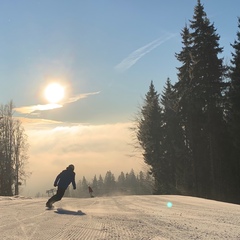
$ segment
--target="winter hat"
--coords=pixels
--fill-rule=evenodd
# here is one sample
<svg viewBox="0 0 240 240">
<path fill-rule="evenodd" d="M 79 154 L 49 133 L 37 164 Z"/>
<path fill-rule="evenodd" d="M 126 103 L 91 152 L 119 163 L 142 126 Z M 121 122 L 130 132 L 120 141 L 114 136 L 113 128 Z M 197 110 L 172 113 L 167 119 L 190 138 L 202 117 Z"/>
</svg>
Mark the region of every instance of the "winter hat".
<svg viewBox="0 0 240 240">
<path fill-rule="evenodd" d="M 70 170 L 74 171 L 74 165 L 72 164 L 71 163 L 68 167 L 68 169 L 72 169 Z"/>
</svg>

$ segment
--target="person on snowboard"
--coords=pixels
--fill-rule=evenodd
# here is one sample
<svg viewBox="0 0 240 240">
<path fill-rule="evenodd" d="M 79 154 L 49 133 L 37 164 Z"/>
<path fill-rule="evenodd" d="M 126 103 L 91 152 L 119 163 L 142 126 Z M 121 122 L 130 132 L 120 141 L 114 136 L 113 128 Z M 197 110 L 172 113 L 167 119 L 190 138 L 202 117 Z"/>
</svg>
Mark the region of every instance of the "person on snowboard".
<svg viewBox="0 0 240 240">
<path fill-rule="evenodd" d="M 54 182 L 54 187 L 58 187 L 57 192 L 57 193 L 48 200 L 46 204 L 46 207 L 51 208 L 53 207 L 53 203 L 57 201 L 60 201 L 64 195 L 65 191 L 70 184 L 71 182 L 74 190 L 76 189 L 75 176 L 74 167 L 75 166 L 71 164 L 57 176 Z"/>
</svg>

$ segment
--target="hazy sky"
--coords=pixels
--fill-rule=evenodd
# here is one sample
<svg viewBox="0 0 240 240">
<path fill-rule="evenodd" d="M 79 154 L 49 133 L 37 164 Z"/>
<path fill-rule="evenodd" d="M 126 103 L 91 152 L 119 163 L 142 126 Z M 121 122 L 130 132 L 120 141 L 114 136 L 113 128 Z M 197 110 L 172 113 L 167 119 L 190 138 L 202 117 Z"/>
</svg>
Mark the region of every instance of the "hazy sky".
<svg viewBox="0 0 240 240">
<path fill-rule="evenodd" d="M 131 146 L 132 138 L 129 129 L 152 79 L 157 90 L 161 92 L 168 76 L 173 83 L 177 80 L 176 69 L 179 65 L 174 53 L 180 53 L 182 46 L 180 33 L 183 28 L 192 18 L 197 0 L 153 0 L 149 1 L 137 0 L 128 1 L 124 0 L 119 1 L 105 0 L 100 1 L 62 0 L 43 0 L 39 1 L 25 0 L 21 1 L 0 1 L 0 79 L 1 83 L 0 94 L 0 104 L 6 104 L 12 99 L 16 107 L 16 116 L 21 116 L 30 143 L 28 168 L 32 172 L 32 176 L 28 179 L 25 191 L 29 194 L 35 194 L 51 187 L 57 173 L 71 163 L 76 165 L 77 180 L 85 176 L 90 179 L 95 174 L 104 174 L 109 170 L 117 173 L 121 171 L 127 172 L 133 168 L 137 171 L 142 169 L 142 161 L 137 157 L 129 158 L 133 150 Z M 223 57 L 229 63 L 232 49 L 229 45 L 236 39 L 237 25 L 237 17 L 239 16 L 240 0 L 223 1 L 215 0 L 203 0 L 205 11 L 221 37 L 220 44 L 224 49 Z M 65 97 L 53 107 L 46 99 L 42 93 L 50 82 L 58 82 L 65 88 Z"/>
</svg>

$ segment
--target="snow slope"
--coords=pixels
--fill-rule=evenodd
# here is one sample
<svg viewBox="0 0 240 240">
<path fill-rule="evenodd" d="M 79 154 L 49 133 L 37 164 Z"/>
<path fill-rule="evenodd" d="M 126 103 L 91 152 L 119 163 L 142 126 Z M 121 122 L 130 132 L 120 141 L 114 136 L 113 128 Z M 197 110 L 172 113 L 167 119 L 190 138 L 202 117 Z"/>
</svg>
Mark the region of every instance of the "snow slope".
<svg viewBox="0 0 240 240">
<path fill-rule="evenodd" d="M 118 196 L 114 197 L 98 197 L 86 199 L 81 199 L 63 198 L 61 202 L 55 203 L 55 209 L 61 207 L 69 211 L 68 212 L 59 214 L 56 210 L 45 210 L 45 203 L 48 198 L 39 198 L 33 199 L 21 197 L 0 197 L 0 239 L 30 239 L 35 240 L 39 239 L 44 240 L 52 239 L 61 240 L 68 240 L 72 239 L 91 240 L 115 239 L 130 240 L 160 240 L 171 239 L 175 240 L 196 239 L 240 239 L 240 206 L 236 205 L 203 199 L 190 197 L 178 196 Z M 82 210 L 83 214 L 76 214 L 76 210 Z M 171 202 L 172 204 L 166 205 Z"/>
</svg>

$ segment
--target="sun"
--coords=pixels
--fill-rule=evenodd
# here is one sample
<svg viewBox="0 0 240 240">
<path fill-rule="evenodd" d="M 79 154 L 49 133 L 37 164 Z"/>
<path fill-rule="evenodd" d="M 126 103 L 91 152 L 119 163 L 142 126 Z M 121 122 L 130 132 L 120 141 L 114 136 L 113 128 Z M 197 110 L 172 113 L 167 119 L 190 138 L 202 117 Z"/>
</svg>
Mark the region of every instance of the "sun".
<svg viewBox="0 0 240 240">
<path fill-rule="evenodd" d="M 64 87 L 58 83 L 53 83 L 49 84 L 46 88 L 44 92 L 45 98 L 51 103 L 57 103 L 61 101 L 64 97 L 65 94 Z"/>
</svg>

